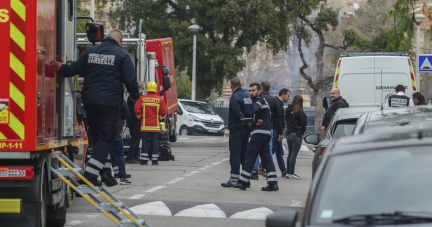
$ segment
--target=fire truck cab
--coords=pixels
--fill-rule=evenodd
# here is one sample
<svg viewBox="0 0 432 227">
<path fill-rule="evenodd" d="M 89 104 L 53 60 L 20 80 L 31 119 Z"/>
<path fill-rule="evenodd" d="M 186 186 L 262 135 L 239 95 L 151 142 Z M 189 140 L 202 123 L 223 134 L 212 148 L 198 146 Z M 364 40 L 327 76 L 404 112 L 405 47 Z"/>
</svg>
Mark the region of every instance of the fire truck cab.
<svg viewBox="0 0 432 227">
<path fill-rule="evenodd" d="M 77 77 L 64 78 L 55 72 L 55 61 L 61 61 L 61 56 L 67 61 L 76 60 L 76 0 L 1 0 L 0 5 L 0 42 L 2 46 L 0 50 L 0 69 L 1 73 L 0 94 L 0 226 L 35 226 L 39 227 L 52 226 L 63 226 L 66 220 L 66 211 L 71 203 L 72 195 L 69 186 L 51 171 L 52 166 L 62 166 L 54 157 L 55 155 L 61 153 L 73 160 L 74 155 L 82 158 L 74 161 L 77 165 L 82 167 L 85 155 L 86 139 L 85 131 L 80 123 L 76 122 L 76 94 L 79 89 L 77 85 Z"/>
</svg>

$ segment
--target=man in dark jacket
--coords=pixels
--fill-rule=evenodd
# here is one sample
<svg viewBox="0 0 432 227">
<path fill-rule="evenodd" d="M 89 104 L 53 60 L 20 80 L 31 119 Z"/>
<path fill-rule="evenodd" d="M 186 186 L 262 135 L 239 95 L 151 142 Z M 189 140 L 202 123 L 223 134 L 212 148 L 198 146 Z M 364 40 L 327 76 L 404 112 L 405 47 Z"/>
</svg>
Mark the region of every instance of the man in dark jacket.
<svg viewBox="0 0 432 227">
<path fill-rule="evenodd" d="M 127 120 L 126 123 L 130 133 L 131 139 L 129 150 L 126 158 L 125 162 L 129 164 L 139 164 L 140 162 L 140 158 L 139 145 L 141 137 L 141 124 L 140 120 L 136 116 L 134 108 L 135 102 L 132 101 L 130 97 L 129 97 L 127 101 L 128 109 L 129 107 L 130 116 Z M 143 93 L 145 89 L 145 87 L 144 82 L 140 81 L 139 83 L 138 81 L 138 87 L 140 94 L 140 96 L 144 95 Z"/>
<path fill-rule="evenodd" d="M 247 93 L 243 91 L 241 83 L 239 78 L 235 77 L 230 82 L 233 93 L 230 99 L 229 112 L 229 124 L 228 122 L 229 136 L 230 164 L 231 166 L 230 178 L 228 182 L 220 184 L 223 187 L 236 187 L 239 178 L 240 172 L 240 165 L 244 165 L 247 149 L 249 137 L 249 124 L 252 120 L 252 101 L 250 97 Z"/>
<path fill-rule="evenodd" d="M 427 105 L 427 103 L 425 101 L 425 97 L 419 92 L 415 92 L 414 94 L 413 92 L 412 98 L 413 102 L 416 106 L 421 105 Z"/>
<path fill-rule="evenodd" d="M 338 88 L 333 88 L 331 91 L 330 96 L 331 100 L 331 105 L 329 109 L 325 114 L 323 120 L 321 130 L 324 131 L 327 129 L 328 125 L 336 112 L 339 108 L 347 108 L 350 106 L 349 105 L 346 101 L 346 100 L 341 97 L 340 92 Z"/>
<path fill-rule="evenodd" d="M 277 137 L 280 142 L 283 138 L 283 131 L 281 128 L 280 122 L 275 124 L 276 121 L 277 123 L 281 116 L 280 113 L 280 108 L 278 104 L 277 98 L 274 97 L 269 94 L 270 88 L 270 83 L 267 81 L 265 81 L 261 83 L 261 95 L 265 98 L 268 103 L 270 107 L 271 115 L 271 126 L 272 138 L 270 144 L 270 151 L 274 150 L 273 149 L 273 143 L 272 145 L 273 136 L 273 132 L 275 129 L 278 133 Z M 260 165 L 259 158 L 257 158 L 254 167 L 252 174 L 252 179 L 258 179 L 258 174 L 263 176 L 266 177 L 266 173 L 264 169 L 260 167 L 262 167 L 262 165 Z"/>
<path fill-rule="evenodd" d="M 67 66 L 65 62 L 56 62 L 56 69 L 64 77 L 70 77 L 78 74 L 85 78 L 82 96 L 82 100 L 89 124 L 94 146 L 91 157 L 85 169 L 84 176 L 93 184 L 98 186 L 102 184 L 97 179 L 98 175 L 101 175 L 101 179 L 108 187 L 116 185 L 117 181 L 111 176 L 101 171 L 106 161 L 117 133 L 118 121 L 118 112 L 123 99 L 123 85 L 124 83 L 133 100 L 137 100 L 139 96 L 136 74 L 133 64 L 128 54 L 121 47 L 123 35 L 119 30 L 114 29 L 110 31 L 101 44 L 88 48 L 82 56 L 76 61 Z"/>
<path fill-rule="evenodd" d="M 247 148 L 247 152 L 245 164 L 242 167 L 241 174 L 238 181 L 238 185 L 241 190 L 246 190 L 246 188 L 250 187 L 251 173 L 255 161 L 258 155 L 262 156 L 262 161 L 267 172 L 267 176 L 268 186 L 262 188 L 262 191 L 278 191 L 277 178 L 275 168 L 269 146 L 271 141 L 271 117 L 269 104 L 263 96 L 259 94 L 260 84 L 256 83 L 252 83 L 249 88 L 250 96 L 253 101 L 252 109 L 253 111 L 253 122 L 251 122 L 250 135 L 250 141 Z"/>
</svg>

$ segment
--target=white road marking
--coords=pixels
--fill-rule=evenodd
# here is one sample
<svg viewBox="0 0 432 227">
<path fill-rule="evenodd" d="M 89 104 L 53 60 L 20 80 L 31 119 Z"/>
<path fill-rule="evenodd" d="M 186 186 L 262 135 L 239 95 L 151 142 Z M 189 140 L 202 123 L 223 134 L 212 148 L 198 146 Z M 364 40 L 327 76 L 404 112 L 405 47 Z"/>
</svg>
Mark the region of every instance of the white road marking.
<svg viewBox="0 0 432 227">
<path fill-rule="evenodd" d="M 308 147 L 306 145 L 302 145 L 300 150 L 305 151 L 310 151 Z"/>
<path fill-rule="evenodd" d="M 273 211 L 265 207 L 260 207 L 262 208 L 258 208 L 244 211 L 233 214 L 230 218 L 239 219 L 250 219 L 261 220 L 265 220 L 267 216 L 274 213 Z"/>
<path fill-rule="evenodd" d="M 301 202 L 303 201 L 293 200 L 292 199 L 292 204 L 289 206 L 294 207 L 301 207 Z"/>
<path fill-rule="evenodd" d="M 153 202 L 135 206 L 131 208 L 130 209 L 137 214 L 142 215 L 151 215 L 168 216 L 172 216 L 170 209 L 161 201 L 155 201 L 157 202 Z"/>
<path fill-rule="evenodd" d="M 210 164 L 212 165 L 217 165 L 223 163 L 221 162 L 216 162 L 214 163 Z"/>
<path fill-rule="evenodd" d="M 224 161 L 228 161 L 230 159 L 228 158 L 221 160 L 223 162 Z"/>
<path fill-rule="evenodd" d="M 218 218 L 227 218 L 226 214 L 218 207 L 216 205 L 212 204 L 207 204 L 203 205 L 200 205 L 187 209 L 181 211 L 174 215 L 174 216 L 191 217 L 199 217 Z"/>
<path fill-rule="evenodd" d="M 85 216 L 88 218 L 95 218 L 99 216 L 99 214 L 90 214 Z"/>
<path fill-rule="evenodd" d="M 202 170 L 207 170 L 205 169 L 212 167 L 210 166 L 205 166 L 201 168 L 198 170 L 204 171 Z"/>
<path fill-rule="evenodd" d="M 181 140 L 187 140 L 191 138 L 186 137 L 179 137 L 176 139 Z"/>
<path fill-rule="evenodd" d="M 193 176 L 191 175 L 201 172 L 199 171 L 192 171 L 191 173 L 183 175 L 184 176 L 188 176 L 186 177 Z"/>
<path fill-rule="evenodd" d="M 158 186 L 151 188 L 145 191 L 146 192 L 154 192 L 158 190 L 167 187 L 165 186 Z"/>
<path fill-rule="evenodd" d="M 206 138 L 204 139 L 211 140 L 215 140 L 220 138 Z"/>
<path fill-rule="evenodd" d="M 180 181 L 184 179 L 185 178 L 176 178 L 166 183 L 167 184 L 173 184 Z"/>
<path fill-rule="evenodd" d="M 145 196 L 145 194 L 137 194 L 133 196 L 127 199 L 137 199 L 141 198 Z"/>
<path fill-rule="evenodd" d="M 82 223 L 82 221 L 74 220 L 76 221 L 72 221 L 66 224 L 66 226 L 76 226 Z"/>
</svg>

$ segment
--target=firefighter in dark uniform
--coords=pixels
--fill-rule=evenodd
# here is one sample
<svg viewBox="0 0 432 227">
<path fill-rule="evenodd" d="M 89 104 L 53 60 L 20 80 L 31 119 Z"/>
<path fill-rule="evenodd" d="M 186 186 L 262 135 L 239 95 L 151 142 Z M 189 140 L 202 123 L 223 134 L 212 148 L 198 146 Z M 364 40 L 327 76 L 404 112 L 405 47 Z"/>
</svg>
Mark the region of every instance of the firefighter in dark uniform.
<svg viewBox="0 0 432 227">
<path fill-rule="evenodd" d="M 388 98 L 385 105 L 387 107 L 399 107 L 410 106 L 414 106 L 414 103 L 412 99 L 405 95 L 405 87 L 402 85 L 397 85 L 395 90 L 396 92 L 397 93 L 393 95 Z"/>
<path fill-rule="evenodd" d="M 139 145 L 141 137 L 141 123 L 139 119 L 137 117 L 134 108 L 135 102 L 134 102 L 129 98 L 128 97 L 127 104 L 129 108 L 130 116 L 127 120 L 126 123 L 130 133 L 131 139 L 131 141 L 128 153 L 125 162 L 129 164 L 139 164 L 140 162 L 140 158 Z M 140 96 L 144 95 L 143 93 L 145 88 L 144 84 L 145 83 L 140 81 L 139 83 L 138 81 L 138 87 L 140 94 Z"/>
<path fill-rule="evenodd" d="M 237 183 L 240 173 L 240 164 L 244 165 L 246 154 L 249 136 L 249 123 L 252 119 L 252 101 L 250 97 L 247 93 L 243 91 L 239 78 L 236 77 L 231 80 L 231 88 L 233 93 L 230 99 L 229 112 L 229 124 L 228 128 L 230 132 L 229 139 L 230 161 L 231 168 L 230 177 L 229 181 L 220 185 L 223 187 L 234 187 L 238 186 Z"/>
<path fill-rule="evenodd" d="M 253 122 L 251 123 L 250 134 L 250 140 L 248 145 L 245 164 L 244 164 L 238 181 L 240 190 L 246 190 L 246 188 L 250 187 L 250 180 L 253 167 L 256 160 L 259 154 L 267 174 L 268 187 L 262 187 L 262 191 L 278 191 L 277 178 L 275 167 L 271 153 L 269 144 L 271 139 L 271 118 L 272 118 L 269 105 L 262 95 L 258 94 L 261 87 L 259 83 L 252 83 L 249 89 L 250 95 L 253 101 Z"/>
<path fill-rule="evenodd" d="M 94 146 L 91 157 L 88 162 L 85 169 L 84 176 L 93 184 L 100 187 L 102 183 L 97 180 L 99 174 L 103 183 L 109 187 L 118 184 L 114 177 L 101 170 L 106 162 L 111 149 L 113 149 L 112 144 L 116 136 L 118 127 L 118 114 L 123 98 L 123 85 L 124 83 L 133 100 L 137 100 L 139 96 L 136 74 L 133 64 L 128 54 L 121 47 L 123 35 L 119 30 L 115 29 L 110 31 L 105 39 L 103 39 L 101 44 L 88 48 L 82 56 L 76 61 L 67 66 L 65 62 L 56 62 L 56 69 L 64 77 L 70 77 L 78 74 L 85 78 L 84 87 L 82 94 L 82 100 L 84 108 L 89 124 Z"/>
</svg>

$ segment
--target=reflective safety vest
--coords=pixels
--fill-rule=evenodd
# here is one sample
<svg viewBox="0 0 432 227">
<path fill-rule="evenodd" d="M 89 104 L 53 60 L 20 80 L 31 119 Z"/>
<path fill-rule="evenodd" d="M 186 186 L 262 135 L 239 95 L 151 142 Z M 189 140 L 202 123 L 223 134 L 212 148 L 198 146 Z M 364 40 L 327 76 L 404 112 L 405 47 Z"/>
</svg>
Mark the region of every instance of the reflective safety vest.
<svg viewBox="0 0 432 227">
<path fill-rule="evenodd" d="M 134 106 L 135 111 L 137 118 L 141 120 L 141 132 L 160 132 L 160 127 L 159 123 L 164 117 L 167 111 L 167 108 L 162 98 L 150 91 L 147 95 L 141 96 Z"/>
</svg>

